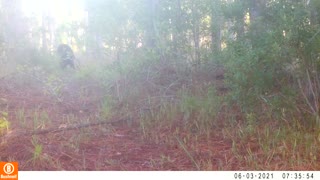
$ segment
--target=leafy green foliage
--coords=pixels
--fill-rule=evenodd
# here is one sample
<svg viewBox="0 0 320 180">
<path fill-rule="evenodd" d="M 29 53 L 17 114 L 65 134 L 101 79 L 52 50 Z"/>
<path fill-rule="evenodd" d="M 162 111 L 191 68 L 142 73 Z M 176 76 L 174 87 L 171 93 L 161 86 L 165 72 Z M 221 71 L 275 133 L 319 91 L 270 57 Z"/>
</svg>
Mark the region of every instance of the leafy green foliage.
<svg viewBox="0 0 320 180">
<path fill-rule="evenodd" d="M 319 70 L 313 69 L 311 71 L 310 67 L 317 67 L 315 60 L 319 57 L 311 56 L 317 54 L 319 50 L 310 44 L 318 43 L 318 38 L 315 30 L 308 22 L 308 11 L 302 2 L 291 2 L 283 1 L 279 2 L 270 2 L 261 13 L 259 20 L 250 22 L 248 30 L 243 37 L 238 37 L 234 40 L 227 43 L 227 47 L 223 52 L 223 62 L 226 68 L 227 74 L 227 80 L 232 90 L 233 99 L 238 102 L 241 108 L 248 112 L 252 111 L 259 112 L 266 101 L 269 107 L 274 110 L 290 107 L 290 103 L 296 103 L 294 98 L 300 90 L 291 88 L 298 85 L 294 83 L 301 77 L 306 77 L 306 70 L 315 72 Z M 238 7 L 240 5 L 234 4 L 232 8 Z"/>
</svg>

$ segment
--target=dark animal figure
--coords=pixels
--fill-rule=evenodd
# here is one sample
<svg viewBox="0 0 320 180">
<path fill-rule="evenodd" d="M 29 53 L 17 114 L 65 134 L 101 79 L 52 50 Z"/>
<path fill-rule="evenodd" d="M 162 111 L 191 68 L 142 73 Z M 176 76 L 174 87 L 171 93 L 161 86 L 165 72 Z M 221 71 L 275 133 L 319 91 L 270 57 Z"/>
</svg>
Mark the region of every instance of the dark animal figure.
<svg viewBox="0 0 320 180">
<path fill-rule="evenodd" d="M 74 65 L 75 57 L 73 51 L 69 45 L 64 44 L 60 44 L 57 49 L 57 54 L 59 55 L 60 59 L 60 64 L 63 69 L 64 69 L 68 66 L 69 66 L 74 69 L 75 69 L 75 63 Z"/>
</svg>

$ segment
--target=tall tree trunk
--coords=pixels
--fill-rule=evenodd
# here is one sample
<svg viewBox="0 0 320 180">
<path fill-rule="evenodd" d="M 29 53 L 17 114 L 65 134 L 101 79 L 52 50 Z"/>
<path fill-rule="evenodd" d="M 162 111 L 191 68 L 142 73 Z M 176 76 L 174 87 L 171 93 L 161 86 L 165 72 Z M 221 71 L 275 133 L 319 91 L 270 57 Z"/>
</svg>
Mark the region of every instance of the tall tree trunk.
<svg viewBox="0 0 320 180">
<path fill-rule="evenodd" d="M 47 48 L 48 50 L 47 45 L 47 16 L 45 12 L 43 12 L 42 15 L 42 20 L 41 18 L 42 22 L 41 29 L 42 30 L 41 33 L 41 37 L 42 47 L 41 47 L 43 52 L 47 52 Z"/>
<path fill-rule="evenodd" d="M 100 59 L 101 55 L 102 55 L 101 50 L 102 39 L 98 30 L 95 29 L 97 22 L 96 24 L 95 16 L 96 18 L 95 12 L 90 9 L 92 8 L 88 8 L 87 10 L 88 28 L 88 34 L 86 42 L 87 55 L 91 58 L 96 59 Z"/>
<path fill-rule="evenodd" d="M 199 14 L 198 10 L 196 6 L 196 2 L 192 2 L 192 13 L 193 29 L 192 27 L 193 35 L 194 47 L 195 49 L 194 54 L 195 62 L 198 64 L 200 64 L 201 57 L 200 50 L 200 23 Z"/>
<path fill-rule="evenodd" d="M 221 1 L 219 0 L 213 0 L 211 4 L 211 48 L 212 52 L 217 52 L 221 51 L 221 30 L 222 20 L 222 15 L 220 10 L 221 8 Z"/>
<path fill-rule="evenodd" d="M 251 0 L 251 3 L 249 8 L 250 22 L 251 30 L 252 34 L 251 38 L 252 44 L 252 46 L 256 46 L 259 39 L 261 33 L 263 32 L 264 24 L 261 22 L 259 20 L 262 15 L 262 11 L 265 5 L 265 0 Z"/>
<path fill-rule="evenodd" d="M 49 37 L 48 41 L 49 39 L 49 49 L 52 50 L 55 46 L 54 41 L 55 43 L 55 34 L 54 36 L 55 32 L 54 33 L 55 29 L 55 23 L 53 18 L 52 17 L 51 12 L 49 16 L 50 17 L 48 29 Z"/>
<path fill-rule="evenodd" d="M 261 3 L 262 0 L 251 0 L 250 15 L 250 22 L 255 22 L 258 18 L 259 17 L 261 16 L 262 5 L 262 1 Z"/>
<path fill-rule="evenodd" d="M 147 24 L 146 35 L 146 45 L 148 48 L 152 48 L 152 49 L 156 47 L 156 35 L 155 24 L 156 6 L 157 0 L 145 0 L 147 1 L 146 4 L 147 4 L 146 8 L 147 8 L 146 10 L 148 18 Z"/>
<path fill-rule="evenodd" d="M 181 56 L 181 50 L 179 47 L 181 44 L 182 43 L 181 40 L 183 38 L 182 19 L 181 1 L 182 0 L 176 0 L 175 3 L 176 3 L 174 6 L 172 11 L 174 11 L 175 12 L 174 17 L 172 17 L 174 20 L 173 26 L 174 25 L 172 34 L 173 54 L 174 52 L 173 57 L 176 58 L 180 58 Z"/>
<path fill-rule="evenodd" d="M 17 57 L 19 54 L 21 49 L 24 48 L 24 44 L 27 36 L 27 28 L 22 16 L 21 7 L 21 0 L 3 0 L 2 2 L 1 0 L 3 19 L 3 23 L 1 29 L 3 33 L 3 42 L 5 46 L 4 51 L 7 60 L 10 60 Z"/>
<path fill-rule="evenodd" d="M 245 23 L 247 11 L 246 4 L 248 3 L 241 0 L 238 0 L 239 5 L 240 3 L 241 9 L 241 13 L 243 13 L 238 16 L 240 17 L 236 17 L 236 28 L 237 38 L 240 38 L 244 36 L 245 32 L 245 29 L 246 23 Z M 261 13 L 260 12 L 260 8 L 258 11 L 257 9 L 258 13 L 256 12 L 255 13 L 256 9 L 256 8 L 253 9 L 253 13 L 254 15 L 252 16 L 257 16 L 257 17 L 253 17 L 254 19 L 258 17 L 259 17 Z M 261 1 L 263 0 L 259 0 Z"/>
<path fill-rule="evenodd" d="M 319 0 L 311 0 L 309 1 L 310 17 L 310 21 L 311 25 L 319 25 L 320 23 L 320 12 L 319 7 L 320 9 L 320 4 Z"/>
</svg>

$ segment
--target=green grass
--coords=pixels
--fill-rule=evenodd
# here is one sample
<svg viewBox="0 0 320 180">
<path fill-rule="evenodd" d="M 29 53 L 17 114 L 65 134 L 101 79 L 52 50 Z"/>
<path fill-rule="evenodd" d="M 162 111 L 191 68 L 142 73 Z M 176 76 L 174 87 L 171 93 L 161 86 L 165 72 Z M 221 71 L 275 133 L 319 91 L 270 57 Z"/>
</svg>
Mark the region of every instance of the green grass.
<svg viewBox="0 0 320 180">
<path fill-rule="evenodd" d="M 41 111 L 43 110 L 36 109 L 35 111 L 34 109 L 33 118 L 33 128 L 34 130 L 39 129 L 43 129 L 50 125 L 51 121 L 51 118 L 50 120 L 49 116 L 46 111 Z"/>
<path fill-rule="evenodd" d="M 4 111 L 1 112 L 0 110 L 0 135 L 4 134 L 4 133 L 8 132 L 10 123 L 9 124 L 8 116 L 8 112 Z"/>
<path fill-rule="evenodd" d="M 41 159 L 41 156 L 43 152 L 43 147 L 39 142 L 38 144 L 38 140 L 34 137 L 33 136 L 32 143 L 33 147 L 34 147 L 33 151 L 32 162 L 35 163 L 36 161 Z"/>
</svg>

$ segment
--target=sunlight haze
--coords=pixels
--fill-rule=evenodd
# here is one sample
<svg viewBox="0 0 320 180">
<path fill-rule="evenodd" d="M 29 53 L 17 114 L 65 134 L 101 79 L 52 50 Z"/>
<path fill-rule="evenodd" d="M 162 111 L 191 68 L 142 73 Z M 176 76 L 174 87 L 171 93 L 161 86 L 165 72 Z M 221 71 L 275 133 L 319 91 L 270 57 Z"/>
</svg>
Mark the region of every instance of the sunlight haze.
<svg viewBox="0 0 320 180">
<path fill-rule="evenodd" d="M 49 15 L 54 18 L 54 19 L 58 24 L 63 23 L 74 21 L 78 21 L 83 19 L 85 18 L 84 3 L 82 0 L 22 0 L 22 7 L 23 13 L 27 15 L 27 16 L 31 16 L 39 18 L 44 14 Z"/>
<path fill-rule="evenodd" d="M 237 0 L 0 0 L 0 172 L 2 162 L 18 162 L 20 171 L 197 171 L 231 171 L 223 179 L 239 180 L 244 179 L 319 179 L 320 175 L 313 172 L 320 169 L 320 0 L 249 0 L 245 1 Z M 220 179 L 213 175 L 212 179 Z M 275 173 L 271 171 L 285 171 Z"/>
</svg>

